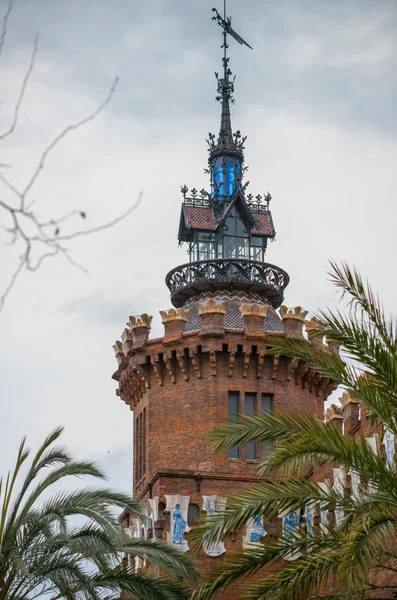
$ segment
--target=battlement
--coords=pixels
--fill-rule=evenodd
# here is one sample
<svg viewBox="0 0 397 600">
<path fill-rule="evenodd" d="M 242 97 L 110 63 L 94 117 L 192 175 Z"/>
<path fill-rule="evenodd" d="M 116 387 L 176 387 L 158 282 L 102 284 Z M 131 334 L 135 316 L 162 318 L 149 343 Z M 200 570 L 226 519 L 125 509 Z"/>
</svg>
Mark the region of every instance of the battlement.
<svg viewBox="0 0 397 600">
<path fill-rule="evenodd" d="M 263 379 L 292 381 L 325 400 L 336 387 L 335 383 L 317 373 L 310 365 L 298 360 L 269 354 L 272 344 L 272 339 L 275 335 L 304 336 L 303 328 L 305 324 L 307 337 L 313 343 L 322 345 L 333 353 L 334 347 L 327 346 L 318 334 L 318 324 L 314 321 L 304 321 L 308 312 L 299 307 L 289 309 L 283 305 L 280 309 L 281 322 L 284 331 L 265 331 L 264 324 L 270 306 L 265 304 L 240 302 L 239 308 L 243 327 L 239 329 L 225 327 L 225 318 L 229 302 L 217 297 L 195 302 L 195 308 L 201 321 L 201 327 L 193 331 L 186 331 L 186 325 L 189 319 L 189 311 L 183 308 L 160 311 L 165 330 L 163 338 L 149 339 L 151 317 L 146 314 L 134 319 L 130 317 L 130 327 L 124 330 L 121 339 L 114 344 L 118 368 L 112 377 L 120 383 L 116 394 L 133 409 L 143 397 L 146 390 L 159 386 L 208 377 L 231 377 L 236 374 L 243 379 Z"/>
</svg>

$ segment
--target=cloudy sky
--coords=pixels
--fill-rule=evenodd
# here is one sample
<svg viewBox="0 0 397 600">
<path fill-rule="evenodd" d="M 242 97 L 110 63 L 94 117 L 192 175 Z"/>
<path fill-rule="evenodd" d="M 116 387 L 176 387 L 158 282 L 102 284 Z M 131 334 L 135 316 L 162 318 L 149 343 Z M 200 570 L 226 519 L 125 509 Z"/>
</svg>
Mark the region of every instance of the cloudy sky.
<svg viewBox="0 0 397 600">
<path fill-rule="evenodd" d="M 0 315 L 1 346 L 0 367 L 0 473 L 7 469 L 22 435 L 27 434 L 32 446 L 58 424 L 66 425 L 65 441 L 77 455 L 95 458 L 105 466 L 114 485 L 125 491 L 131 490 L 131 412 L 115 395 L 113 343 L 119 336 L 129 316 L 146 312 L 155 315 L 154 334 L 162 333 L 157 311 L 171 307 L 163 276 L 172 268 L 186 261 L 185 249 L 178 248 L 176 237 L 181 198 L 179 186 L 208 187 L 204 169 L 207 157 L 205 135 L 218 129 L 220 107 L 215 102 L 214 70 L 220 69 L 220 29 L 210 21 L 212 0 L 16 0 L 0 62 L 0 131 L 9 125 L 16 97 L 28 65 L 35 33 L 40 32 L 39 52 L 15 133 L 0 145 L 0 162 L 12 165 L 6 174 L 18 186 L 27 181 L 43 149 L 61 129 L 87 115 L 104 99 L 115 75 L 121 80 L 110 106 L 93 122 L 71 134 L 53 153 L 30 196 L 43 217 L 55 217 L 75 209 L 87 211 L 89 225 L 104 223 L 135 203 L 141 189 L 144 194 L 140 207 L 127 220 L 112 229 L 69 245 L 73 257 L 89 271 L 87 276 L 61 258 L 46 262 L 39 272 L 23 274 Z M 269 247 L 267 259 L 288 271 L 291 277 L 285 303 L 312 309 L 336 305 L 335 292 L 326 280 L 327 258 L 344 259 L 368 276 L 390 309 L 396 305 L 397 71 L 397 1 L 390 0 L 228 0 L 235 29 L 249 41 L 255 51 L 231 44 L 231 66 L 237 77 L 233 125 L 248 136 L 246 151 L 251 193 L 271 192 L 277 241 Z M 18 248 L 0 247 L 0 285 L 3 290 L 18 259 Z M 0 0 L 0 16 L 5 13 L 7 1 Z M 0 198 L 7 198 L 7 191 L 0 186 Z"/>
</svg>

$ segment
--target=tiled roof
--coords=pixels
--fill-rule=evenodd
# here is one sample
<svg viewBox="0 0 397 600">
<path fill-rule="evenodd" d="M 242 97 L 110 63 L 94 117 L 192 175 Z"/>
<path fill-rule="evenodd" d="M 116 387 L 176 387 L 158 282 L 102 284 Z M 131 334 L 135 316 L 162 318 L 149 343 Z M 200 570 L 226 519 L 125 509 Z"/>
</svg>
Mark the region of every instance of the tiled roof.
<svg viewBox="0 0 397 600">
<path fill-rule="evenodd" d="M 216 231 L 217 226 L 214 222 L 212 209 L 209 207 L 201 207 L 185 206 L 186 215 L 190 229 L 203 229 L 211 231 Z M 256 235 L 263 235 L 274 236 L 274 230 L 272 220 L 269 213 L 256 213 L 251 213 L 255 220 L 256 225 L 251 229 L 251 234 Z"/>
<path fill-rule="evenodd" d="M 251 234 L 256 235 L 265 235 L 274 236 L 274 229 L 270 213 L 254 213 L 255 222 L 256 222 L 255 226 L 251 229 Z"/>
<path fill-rule="evenodd" d="M 195 229 L 204 229 L 212 231 L 216 231 L 216 226 L 213 219 L 213 213 L 211 207 L 203 207 L 185 206 L 185 209 L 188 222 L 190 228 Z"/>
</svg>

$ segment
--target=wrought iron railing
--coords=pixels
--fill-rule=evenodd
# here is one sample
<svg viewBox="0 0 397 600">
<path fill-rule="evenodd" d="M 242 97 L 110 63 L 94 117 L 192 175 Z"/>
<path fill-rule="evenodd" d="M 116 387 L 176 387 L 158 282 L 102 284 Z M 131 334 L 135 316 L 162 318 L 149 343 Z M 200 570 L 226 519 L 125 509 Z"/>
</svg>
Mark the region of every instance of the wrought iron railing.
<svg viewBox="0 0 397 600">
<path fill-rule="evenodd" d="M 203 291 L 210 290 L 231 288 L 238 289 L 245 289 L 259 295 L 276 309 L 282 303 L 285 289 L 289 282 L 289 276 L 285 271 L 276 266 L 266 263 L 251 260 L 239 259 L 215 259 L 188 263 L 177 267 L 168 273 L 166 277 L 166 284 L 170 291 L 173 304 L 177 307 L 182 306 L 187 299 Z"/>
<path fill-rule="evenodd" d="M 200 196 L 201 197 L 186 197 L 184 198 L 184 202 L 187 206 L 202 207 L 208 207 L 212 206 L 211 201 L 208 197 L 204 197 L 204 198 Z"/>
<path fill-rule="evenodd" d="M 187 196 L 188 190 L 187 186 L 182 186 L 181 189 L 184 199 L 184 204 L 188 206 L 201 207 L 209 207 L 213 206 L 213 200 L 210 193 L 203 189 L 198 192 L 194 187 L 191 191 L 191 196 Z M 266 213 L 270 211 L 269 205 L 272 196 L 268 192 L 267 194 L 254 196 L 250 193 L 246 198 L 247 203 L 251 212 Z M 218 201 L 229 201 L 233 198 L 230 196 L 217 196 Z"/>
</svg>

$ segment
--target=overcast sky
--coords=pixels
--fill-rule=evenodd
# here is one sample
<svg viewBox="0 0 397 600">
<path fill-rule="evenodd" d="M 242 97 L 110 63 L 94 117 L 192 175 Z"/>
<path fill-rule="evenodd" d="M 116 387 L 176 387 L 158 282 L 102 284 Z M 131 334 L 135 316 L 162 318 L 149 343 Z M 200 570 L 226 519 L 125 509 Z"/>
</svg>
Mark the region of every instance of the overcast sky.
<svg viewBox="0 0 397 600">
<path fill-rule="evenodd" d="M 71 134 L 51 156 L 31 195 L 43 216 L 58 216 L 73 209 L 86 210 L 89 225 L 105 222 L 124 211 L 144 190 L 142 205 L 127 221 L 108 231 L 72 244 L 73 257 L 89 271 L 88 277 L 61 259 L 48 261 L 39 272 L 22 276 L 0 315 L 1 340 L 0 373 L 0 473 L 8 467 L 23 433 L 33 445 L 58 424 L 66 425 L 64 440 L 76 454 L 97 459 L 108 470 L 113 484 L 125 491 L 131 490 L 132 414 L 115 395 L 116 384 L 110 378 L 116 367 L 112 345 L 119 337 L 129 316 L 146 312 L 155 315 L 154 334 L 162 333 L 158 311 L 171 306 L 164 278 L 169 269 L 187 260 L 185 248 L 178 248 L 176 236 L 181 202 L 180 185 L 209 188 L 204 169 L 207 158 L 205 136 L 219 127 L 220 106 L 215 102 L 216 86 L 213 72 L 220 69 L 220 28 L 210 21 L 212 0 L 16 0 L 0 65 L 0 131 L 9 124 L 19 87 L 27 68 L 35 34 L 40 33 L 39 52 L 15 134 L 0 146 L 0 162 L 13 165 L 7 173 L 15 184 L 23 186 L 44 148 L 63 127 L 85 116 L 103 100 L 116 74 L 121 81 L 111 104 L 94 122 Z M 228 0 L 235 29 L 253 46 L 254 52 L 231 41 L 231 67 L 237 76 L 232 125 L 247 135 L 246 152 L 251 194 L 270 192 L 277 239 L 268 249 L 267 260 L 285 269 L 292 277 L 285 303 L 313 310 L 335 305 L 335 291 L 326 280 L 327 258 L 343 259 L 359 267 L 379 291 L 388 309 L 396 307 L 397 67 L 397 0 Z M 4 289 L 19 249 L 0 247 L 0 287 Z M 0 16 L 6 11 L 6 0 L 0 0 Z M 0 187 L 0 199 L 7 191 Z"/>
</svg>

